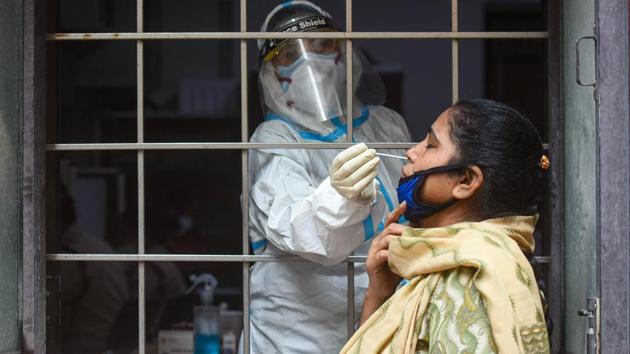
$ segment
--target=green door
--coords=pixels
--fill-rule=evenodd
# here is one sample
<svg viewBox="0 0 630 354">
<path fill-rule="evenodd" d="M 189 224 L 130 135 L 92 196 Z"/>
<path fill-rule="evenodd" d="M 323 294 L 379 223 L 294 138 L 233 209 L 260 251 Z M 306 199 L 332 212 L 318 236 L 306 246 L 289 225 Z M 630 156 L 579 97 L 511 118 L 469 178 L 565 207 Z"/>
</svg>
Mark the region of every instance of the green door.
<svg viewBox="0 0 630 354">
<path fill-rule="evenodd" d="M 562 18 L 563 48 L 563 88 L 564 160 L 564 230 L 565 260 L 565 313 L 564 317 L 566 353 L 590 353 L 587 342 L 588 319 L 578 315 L 578 311 L 586 308 L 587 297 L 599 297 L 598 278 L 597 195 L 597 137 L 596 103 L 594 99 L 595 65 L 595 43 L 593 38 L 580 38 L 584 36 L 593 36 L 594 26 L 594 0 L 567 0 L 563 2 Z"/>
</svg>

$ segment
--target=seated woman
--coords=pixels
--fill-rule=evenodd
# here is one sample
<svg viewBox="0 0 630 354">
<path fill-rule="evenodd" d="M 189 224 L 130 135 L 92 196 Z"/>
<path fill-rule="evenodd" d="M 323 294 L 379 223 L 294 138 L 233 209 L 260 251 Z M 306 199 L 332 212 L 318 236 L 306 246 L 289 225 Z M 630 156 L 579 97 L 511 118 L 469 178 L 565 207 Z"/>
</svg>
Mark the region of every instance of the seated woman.
<svg viewBox="0 0 630 354">
<path fill-rule="evenodd" d="M 542 141 L 533 125 L 517 111 L 500 103 L 487 100 L 460 101 L 442 113 L 429 129 L 427 138 L 406 152 L 409 162 L 404 168 L 398 189 L 401 205 L 389 218 L 390 223 L 402 214 L 411 222 L 409 226 L 391 223 L 373 240 L 366 263 L 369 279 L 369 286 L 365 298 L 360 328 L 342 349 L 342 353 L 549 353 L 549 343 L 540 293 L 528 258 L 534 251 L 533 231 L 538 217 L 536 207 L 543 189 L 543 173 L 549 166 L 549 160 L 543 153 Z"/>
</svg>

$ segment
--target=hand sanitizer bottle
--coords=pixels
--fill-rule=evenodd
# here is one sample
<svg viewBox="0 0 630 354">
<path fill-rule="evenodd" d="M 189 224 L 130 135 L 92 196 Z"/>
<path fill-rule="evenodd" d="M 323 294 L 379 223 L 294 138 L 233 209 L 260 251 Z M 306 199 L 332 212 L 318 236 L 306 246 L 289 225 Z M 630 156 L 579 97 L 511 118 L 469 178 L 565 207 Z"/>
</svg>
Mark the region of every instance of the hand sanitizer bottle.
<svg viewBox="0 0 630 354">
<path fill-rule="evenodd" d="M 220 315 L 219 308 L 212 305 L 214 288 L 217 286 L 217 280 L 210 274 L 205 273 L 198 276 L 193 275 L 190 280 L 194 282 L 188 293 L 198 286 L 200 286 L 197 291 L 200 296 L 202 306 L 195 306 L 193 310 L 194 328 L 194 354 L 220 354 L 220 340 L 219 325 Z"/>
</svg>

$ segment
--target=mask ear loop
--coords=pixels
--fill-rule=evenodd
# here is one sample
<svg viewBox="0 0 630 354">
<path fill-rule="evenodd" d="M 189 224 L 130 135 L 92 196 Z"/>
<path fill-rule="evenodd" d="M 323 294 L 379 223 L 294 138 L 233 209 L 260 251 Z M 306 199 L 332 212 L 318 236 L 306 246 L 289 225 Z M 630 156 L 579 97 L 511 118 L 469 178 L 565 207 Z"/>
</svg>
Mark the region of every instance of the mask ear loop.
<svg viewBox="0 0 630 354">
<path fill-rule="evenodd" d="M 440 166 L 427 169 L 426 170 L 416 171 L 411 175 L 400 179 L 401 182 L 406 181 L 410 179 L 419 175 L 423 175 L 427 176 L 431 174 L 435 174 L 443 172 L 448 172 L 455 171 L 468 166 L 470 164 L 463 162 L 458 162 L 458 163 L 451 165 Z"/>
<path fill-rule="evenodd" d="M 418 183 L 413 190 L 412 195 L 416 204 L 420 204 L 429 207 L 436 207 L 433 205 L 427 204 L 423 202 L 416 198 L 418 190 L 422 185 L 424 183 L 424 179 L 429 175 L 434 174 L 445 172 L 450 172 L 462 169 L 467 167 L 469 163 L 459 162 L 453 165 L 449 165 L 434 167 L 429 169 L 416 172 L 412 175 L 404 179 L 404 181 L 420 175 L 424 176 L 422 183 Z M 447 204 L 444 208 L 448 207 L 458 201 L 452 198 Z"/>
</svg>

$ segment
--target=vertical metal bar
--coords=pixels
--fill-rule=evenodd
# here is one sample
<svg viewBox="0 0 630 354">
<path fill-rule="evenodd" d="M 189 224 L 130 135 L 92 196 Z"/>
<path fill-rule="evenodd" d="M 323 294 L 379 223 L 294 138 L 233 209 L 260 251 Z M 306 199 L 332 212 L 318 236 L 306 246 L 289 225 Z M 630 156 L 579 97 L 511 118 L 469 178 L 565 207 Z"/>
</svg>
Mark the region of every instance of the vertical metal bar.
<svg viewBox="0 0 630 354">
<path fill-rule="evenodd" d="M 348 142 L 353 142 L 353 100 L 354 96 L 353 87 L 353 45 L 352 40 L 348 39 L 346 43 L 346 51 L 347 55 L 346 70 L 347 75 L 346 79 L 347 117 L 347 135 Z M 352 336 L 354 328 L 354 263 L 350 261 L 347 265 L 347 327 L 348 339 Z M 346 0 L 346 32 L 352 32 L 352 0 Z"/>
<path fill-rule="evenodd" d="M 138 286 L 138 302 L 139 334 L 138 341 L 139 339 L 138 354 L 145 354 L 145 317 L 146 319 L 145 310 L 145 262 L 141 260 L 138 264 L 138 277 L 139 281 Z"/>
<path fill-rule="evenodd" d="M 459 39 L 453 39 L 452 42 L 452 102 L 454 103 L 459 100 Z M 458 32 L 458 0 L 451 0 L 451 32 Z"/>
<path fill-rule="evenodd" d="M 355 318 L 354 311 L 355 298 L 354 289 L 354 262 L 347 262 L 347 285 L 348 287 L 347 292 L 348 310 L 347 327 L 348 339 L 353 335 Z"/>
<path fill-rule="evenodd" d="M 348 142 L 351 143 L 353 139 L 352 135 L 354 113 L 352 111 L 354 100 L 354 93 L 352 87 L 352 60 L 354 59 L 352 55 L 352 40 L 347 38 L 346 43 L 346 108 L 346 121 L 348 125 Z M 352 0 L 346 0 L 346 32 L 352 32 Z"/>
<path fill-rule="evenodd" d="M 140 143 L 144 142 L 144 94 L 143 41 L 138 39 L 137 44 L 137 142 Z M 145 254 L 145 210 L 144 199 L 144 151 L 139 149 L 137 153 L 138 179 L 138 254 Z M 145 354 L 145 348 L 146 328 L 145 321 L 146 317 L 145 310 L 145 262 L 141 260 L 138 264 L 138 312 L 138 354 Z M 137 32 L 143 32 L 143 0 L 137 0 Z"/>
<path fill-rule="evenodd" d="M 241 198 L 242 210 L 242 249 L 243 255 L 249 255 L 249 239 L 248 235 L 249 227 L 249 181 L 248 158 L 248 149 L 241 150 L 242 164 L 242 194 Z M 241 64 L 240 68 L 241 80 L 241 142 L 248 142 L 248 82 L 247 49 L 247 40 L 240 40 L 240 58 Z M 243 262 L 242 266 L 243 278 L 243 318 L 242 353 L 249 354 L 250 350 L 250 262 Z M 240 32 L 247 32 L 247 0 L 240 0 Z"/>
</svg>

